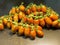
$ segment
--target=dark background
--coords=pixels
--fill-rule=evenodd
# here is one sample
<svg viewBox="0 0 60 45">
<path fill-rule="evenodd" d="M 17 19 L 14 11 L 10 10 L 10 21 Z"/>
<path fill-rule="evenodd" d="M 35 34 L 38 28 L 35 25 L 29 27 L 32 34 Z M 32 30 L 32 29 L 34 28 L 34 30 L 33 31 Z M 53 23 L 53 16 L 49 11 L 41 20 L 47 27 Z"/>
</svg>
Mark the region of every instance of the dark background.
<svg viewBox="0 0 60 45">
<path fill-rule="evenodd" d="M 46 5 L 52 8 L 59 14 L 60 14 L 60 0 L 0 0 L 0 15 L 8 14 L 9 10 L 13 7 L 11 6 L 20 5 L 22 1 L 23 2 L 26 4 L 24 5 L 26 5 L 32 2 L 38 4 L 42 3 L 41 2 Z"/>
</svg>

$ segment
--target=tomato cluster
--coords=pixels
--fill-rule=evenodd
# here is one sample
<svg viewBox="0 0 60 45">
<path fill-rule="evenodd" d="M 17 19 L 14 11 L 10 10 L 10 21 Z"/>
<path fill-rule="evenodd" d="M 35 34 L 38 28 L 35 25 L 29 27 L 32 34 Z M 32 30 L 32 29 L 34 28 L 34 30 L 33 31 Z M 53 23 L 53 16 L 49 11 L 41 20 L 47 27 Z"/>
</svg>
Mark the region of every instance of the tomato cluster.
<svg viewBox="0 0 60 45">
<path fill-rule="evenodd" d="M 25 7 L 22 2 L 21 5 L 13 7 L 12 8 L 9 12 L 9 14 L 7 15 L 1 16 L 0 19 L 0 30 L 3 30 L 5 26 L 6 26 L 11 29 L 12 34 L 13 33 L 17 33 L 16 32 L 20 35 L 23 35 L 27 37 L 35 38 L 37 34 L 38 37 L 43 37 L 44 35 L 44 33 L 42 29 L 45 27 L 49 28 L 52 27 L 56 28 L 60 28 L 60 21 L 59 16 L 54 10 L 49 7 L 46 6 L 42 4 L 38 5 L 31 3 L 29 4 Z"/>
</svg>

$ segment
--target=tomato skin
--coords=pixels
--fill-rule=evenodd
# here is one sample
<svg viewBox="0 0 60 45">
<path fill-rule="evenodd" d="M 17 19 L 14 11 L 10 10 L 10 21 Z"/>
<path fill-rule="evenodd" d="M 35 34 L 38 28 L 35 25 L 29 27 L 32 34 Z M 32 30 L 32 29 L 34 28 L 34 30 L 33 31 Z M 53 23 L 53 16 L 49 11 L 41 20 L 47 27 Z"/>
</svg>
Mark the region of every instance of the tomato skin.
<svg viewBox="0 0 60 45">
<path fill-rule="evenodd" d="M 16 28 L 13 24 L 11 28 L 12 33 L 16 33 L 16 29 L 14 28 Z"/>
<path fill-rule="evenodd" d="M 34 20 L 34 24 L 36 25 L 37 23 L 39 26 L 39 20 Z"/>
<path fill-rule="evenodd" d="M 60 21 L 58 24 L 58 28 L 60 29 Z"/>
<path fill-rule="evenodd" d="M 37 36 L 39 37 L 43 37 L 44 35 L 43 31 L 37 30 Z"/>
<path fill-rule="evenodd" d="M 58 19 L 58 16 L 54 14 L 52 14 L 49 16 L 53 21 Z"/>
<path fill-rule="evenodd" d="M 11 15 L 10 18 L 11 22 L 13 19 Z"/>
<path fill-rule="evenodd" d="M 4 29 L 4 25 L 2 24 L 0 24 L 0 31 Z"/>
<path fill-rule="evenodd" d="M 13 6 L 9 13 L 10 14 L 15 14 L 16 12 L 16 8 L 14 7 Z"/>
<path fill-rule="evenodd" d="M 34 13 L 35 16 L 36 14 L 36 12 L 32 12 Z"/>
<path fill-rule="evenodd" d="M 43 17 L 42 19 L 39 20 L 39 24 L 43 27 L 45 26 L 45 22 Z"/>
<path fill-rule="evenodd" d="M 19 27 L 18 31 L 19 35 L 23 35 L 24 33 L 25 28 L 23 26 L 19 26 Z"/>
<path fill-rule="evenodd" d="M 25 14 L 24 13 L 20 11 L 18 15 L 18 18 L 21 19 L 22 19 Z"/>
<path fill-rule="evenodd" d="M 38 30 L 42 31 L 42 27 L 41 26 L 37 26 L 37 30 Z"/>
<path fill-rule="evenodd" d="M 29 10 L 28 8 L 26 11 L 26 14 L 28 14 L 28 16 L 31 12 L 30 8 Z"/>
<path fill-rule="evenodd" d="M 52 27 L 56 27 L 58 23 L 58 21 L 57 20 L 53 21 L 52 26 Z"/>
<path fill-rule="evenodd" d="M 22 12 L 23 11 L 25 10 L 25 6 L 24 5 L 20 5 L 19 8 Z"/>
<path fill-rule="evenodd" d="M 3 24 L 6 25 L 7 23 L 7 19 L 4 18 L 3 20 Z"/>
<path fill-rule="evenodd" d="M 37 5 L 32 5 L 31 7 L 31 11 L 34 12 L 36 12 L 37 11 L 36 6 Z"/>
<path fill-rule="evenodd" d="M 44 12 L 46 12 L 47 9 L 45 5 L 42 5 L 41 7 L 41 11 Z"/>
<path fill-rule="evenodd" d="M 27 18 L 27 20 L 28 22 L 33 24 L 33 18 Z"/>
<path fill-rule="evenodd" d="M 36 10 L 35 6 L 34 8 L 33 6 L 31 10 L 33 11 L 31 12 L 33 12 L 37 11 Z"/>
<path fill-rule="evenodd" d="M 35 17 L 38 13 L 37 11 L 32 13 L 34 14 Z"/>
<path fill-rule="evenodd" d="M 24 34 L 27 38 L 30 34 L 30 28 L 25 28 Z"/>
<path fill-rule="evenodd" d="M 14 21 L 18 21 L 18 14 L 14 14 L 13 19 Z"/>
<path fill-rule="evenodd" d="M 11 26 L 11 31 L 12 33 L 16 33 L 18 29 L 18 25 L 16 23 L 16 25 L 12 23 Z"/>
<path fill-rule="evenodd" d="M 11 27 L 10 22 L 7 23 L 7 24 L 8 29 L 9 28 Z"/>
<path fill-rule="evenodd" d="M 23 22 L 26 22 L 27 21 L 27 17 L 25 16 L 22 18 Z"/>
<path fill-rule="evenodd" d="M 10 25 L 12 28 L 13 23 L 12 25 L 12 21 L 10 21 Z"/>
<path fill-rule="evenodd" d="M 34 30 L 33 29 L 30 33 L 30 37 L 35 39 L 36 35 L 36 31 Z"/>
<path fill-rule="evenodd" d="M 39 5 L 37 8 L 38 13 L 39 12 L 41 11 L 41 7 Z"/>
<path fill-rule="evenodd" d="M 16 11 L 16 13 L 19 13 L 19 8 L 17 6 Z"/>
<path fill-rule="evenodd" d="M 11 28 L 12 24 L 12 20 L 9 20 L 7 23 L 7 27 L 10 28 Z"/>
<path fill-rule="evenodd" d="M 43 18 L 45 19 L 45 23 L 48 25 L 52 25 L 52 20 L 48 17 Z"/>
</svg>

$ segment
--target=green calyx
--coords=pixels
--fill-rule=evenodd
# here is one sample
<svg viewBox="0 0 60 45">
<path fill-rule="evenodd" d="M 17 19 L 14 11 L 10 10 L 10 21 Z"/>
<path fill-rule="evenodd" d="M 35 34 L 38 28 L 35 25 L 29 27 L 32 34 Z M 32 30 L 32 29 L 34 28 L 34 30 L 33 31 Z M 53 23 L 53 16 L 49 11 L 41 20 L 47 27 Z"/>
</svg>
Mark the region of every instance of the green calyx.
<svg viewBox="0 0 60 45">
<path fill-rule="evenodd" d="M 3 19 L 1 18 L 0 18 L 1 21 Z"/>
<path fill-rule="evenodd" d="M 35 18 L 33 19 L 37 19 L 35 20 L 43 18 L 45 16 L 41 15 L 39 16 L 37 15 L 33 17 Z"/>
<path fill-rule="evenodd" d="M 39 12 L 39 15 L 43 15 L 43 12 Z"/>
<path fill-rule="evenodd" d="M 25 3 L 23 2 L 20 4 L 23 5 Z"/>
<path fill-rule="evenodd" d="M 48 13 L 45 15 L 49 17 L 50 15 L 50 13 Z"/>
<path fill-rule="evenodd" d="M 35 2 L 33 5 L 36 6 Z"/>
<path fill-rule="evenodd" d="M 18 6 L 15 6 L 15 8 L 18 8 Z"/>
<path fill-rule="evenodd" d="M 51 15 L 52 11 L 50 8 L 48 8 L 46 14 L 45 15 L 49 17 Z"/>
<path fill-rule="evenodd" d="M 27 28 L 30 26 L 27 24 L 24 26 Z"/>
<path fill-rule="evenodd" d="M 42 16 L 39 16 L 39 19 L 43 18 L 45 16 L 40 15 Z"/>
<path fill-rule="evenodd" d="M 18 26 L 18 23 L 16 22 L 12 22 L 12 24 L 15 24 L 13 25 Z"/>
<path fill-rule="evenodd" d="M 29 6 L 32 6 L 33 4 L 34 3 L 30 3 Z"/>
<path fill-rule="evenodd" d="M 58 19 L 59 24 L 60 23 L 60 19 Z"/>
<path fill-rule="evenodd" d="M 34 26 L 31 26 L 31 31 L 35 30 L 34 29 Z"/>
<path fill-rule="evenodd" d="M 37 8 L 41 8 L 41 6 L 39 5 L 37 5 Z"/>
<path fill-rule="evenodd" d="M 8 19 L 8 22 L 10 22 L 10 19 Z"/>
<path fill-rule="evenodd" d="M 7 19 L 8 21 L 9 16 L 8 15 L 4 15 L 4 18 L 2 19 Z"/>
<path fill-rule="evenodd" d="M 19 23 L 17 24 L 20 26 L 23 24 Z"/>
<path fill-rule="evenodd" d="M 0 23 L 2 23 L 2 19 L 0 17 Z"/>
<path fill-rule="evenodd" d="M 7 18 L 8 16 L 9 15 L 4 15 L 4 18 Z"/>
<path fill-rule="evenodd" d="M 34 16 L 34 20 L 35 18 L 36 20 L 39 19 L 39 16 Z"/>
<path fill-rule="evenodd" d="M 24 27 L 26 27 L 26 24 L 21 25 Z"/>
<path fill-rule="evenodd" d="M 28 17 L 31 18 L 29 17 L 34 17 L 34 16 L 33 12 L 31 15 L 30 13 Z"/>
<path fill-rule="evenodd" d="M 8 22 L 12 21 L 10 20 L 12 19 L 8 18 Z"/>
<path fill-rule="evenodd" d="M 40 5 L 42 9 L 42 6 L 46 6 L 41 3 Z"/>
</svg>

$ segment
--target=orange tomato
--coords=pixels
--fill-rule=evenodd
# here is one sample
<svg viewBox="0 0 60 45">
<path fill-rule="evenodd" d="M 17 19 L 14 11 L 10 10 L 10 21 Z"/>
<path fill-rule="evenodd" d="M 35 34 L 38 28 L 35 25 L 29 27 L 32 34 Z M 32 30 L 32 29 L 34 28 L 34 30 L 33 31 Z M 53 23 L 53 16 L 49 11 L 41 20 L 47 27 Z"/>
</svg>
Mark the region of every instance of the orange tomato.
<svg viewBox="0 0 60 45">
<path fill-rule="evenodd" d="M 21 5 L 19 7 L 20 10 L 23 11 L 25 10 L 25 7 L 22 2 Z"/>
<path fill-rule="evenodd" d="M 49 17 L 53 20 L 57 20 L 58 18 L 58 16 L 52 13 Z"/>
<path fill-rule="evenodd" d="M 60 21 L 58 24 L 58 28 L 60 28 Z"/>
<path fill-rule="evenodd" d="M 27 20 L 28 22 L 33 24 L 33 18 L 31 17 L 32 18 L 27 18 Z"/>
<path fill-rule="evenodd" d="M 11 28 L 12 22 L 12 20 L 10 19 L 8 19 L 7 26 L 9 28 Z"/>
<path fill-rule="evenodd" d="M 40 26 L 35 27 L 38 28 L 36 29 L 42 31 L 42 27 Z"/>
<path fill-rule="evenodd" d="M 32 12 L 34 13 L 35 16 L 36 14 L 36 12 Z"/>
<path fill-rule="evenodd" d="M 13 6 L 9 13 L 10 14 L 15 14 L 16 12 L 16 8 L 14 7 Z"/>
<path fill-rule="evenodd" d="M 11 28 L 12 33 L 15 33 L 16 32 L 15 27 L 13 24 Z"/>
<path fill-rule="evenodd" d="M 47 7 L 45 5 L 41 5 L 41 10 L 42 12 L 46 12 L 47 11 Z"/>
<path fill-rule="evenodd" d="M 16 13 L 19 13 L 19 9 L 20 8 L 16 7 Z"/>
<path fill-rule="evenodd" d="M 37 36 L 39 37 L 43 37 L 44 35 L 43 31 L 37 30 Z"/>
<path fill-rule="evenodd" d="M 4 28 L 4 26 L 1 22 L 0 24 L 0 30 L 3 30 Z"/>
<path fill-rule="evenodd" d="M 26 11 L 26 15 L 27 13 L 28 15 L 31 13 L 30 9 L 27 9 Z"/>
<path fill-rule="evenodd" d="M 35 30 L 31 30 L 30 35 L 31 38 L 35 38 L 36 36 L 36 31 Z"/>
<path fill-rule="evenodd" d="M 13 17 L 14 22 L 15 21 L 18 21 L 18 14 L 16 12 Z"/>
<path fill-rule="evenodd" d="M 47 25 L 52 25 L 52 20 L 48 17 L 46 17 L 44 18 Z"/>
<path fill-rule="evenodd" d="M 30 26 L 31 30 L 30 33 L 30 37 L 33 39 L 35 39 L 36 35 L 36 29 L 34 25 L 32 25 Z"/>
<path fill-rule="evenodd" d="M 3 20 L 3 24 L 6 25 L 7 23 L 7 19 L 5 17 Z"/>
<path fill-rule="evenodd" d="M 35 19 L 33 23 L 36 25 L 37 23 L 39 26 L 39 20 L 37 19 L 36 21 Z"/>
<path fill-rule="evenodd" d="M 58 20 L 56 20 L 52 22 L 52 26 L 55 27 L 57 26 L 58 22 Z"/>
<path fill-rule="evenodd" d="M 22 21 L 25 22 L 27 21 L 27 17 L 25 16 L 23 16 Z"/>
<path fill-rule="evenodd" d="M 11 29 L 12 33 L 16 33 L 16 32 L 18 29 L 18 24 L 15 22 L 13 22 L 11 26 Z"/>
<path fill-rule="evenodd" d="M 28 26 L 27 28 L 25 28 L 24 34 L 27 38 L 30 34 L 30 28 Z"/>
<path fill-rule="evenodd" d="M 40 12 L 41 10 L 41 6 L 37 6 L 37 11 Z"/>
<path fill-rule="evenodd" d="M 45 23 L 44 18 L 40 18 L 42 19 L 39 19 L 39 23 L 43 28 L 45 25 Z"/>
<path fill-rule="evenodd" d="M 31 11 L 34 12 L 36 12 L 36 5 L 34 3 L 31 7 Z"/>
<path fill-rule="evenodd" d="M 21 19 L 23 18 L 23 15 L 26 15 L 24 13 L 20 11 L 18 15 L 18 18 Z"/>
<path fill-rule="evenodd" d="M 12 17 L 14 16 L 9 16 L 10 20 L 14 20 L 13 19 Z"/>
<path fill-rule="evenodd" d="M 23 35 L 24 33 L 25 28 L 23 26 L 19 26 L 19 30 L 18 31 L 19 35 Z"/>
<path fill-rule="evenodd" d="M 13 24 L 11 20 L 10 22 L 10 26 L 12 27 L 12 23 Z"/>
<path fill-rule="evenodd" d="M 11 27 L 10 22 L 7 23 L 7 24 L 8 29 L 9 28 Z"/>
<path fill-rule="evenodd" d="M 38 12 L 33 12 L 35 16 L 39 14 Z"/>
</svg>

